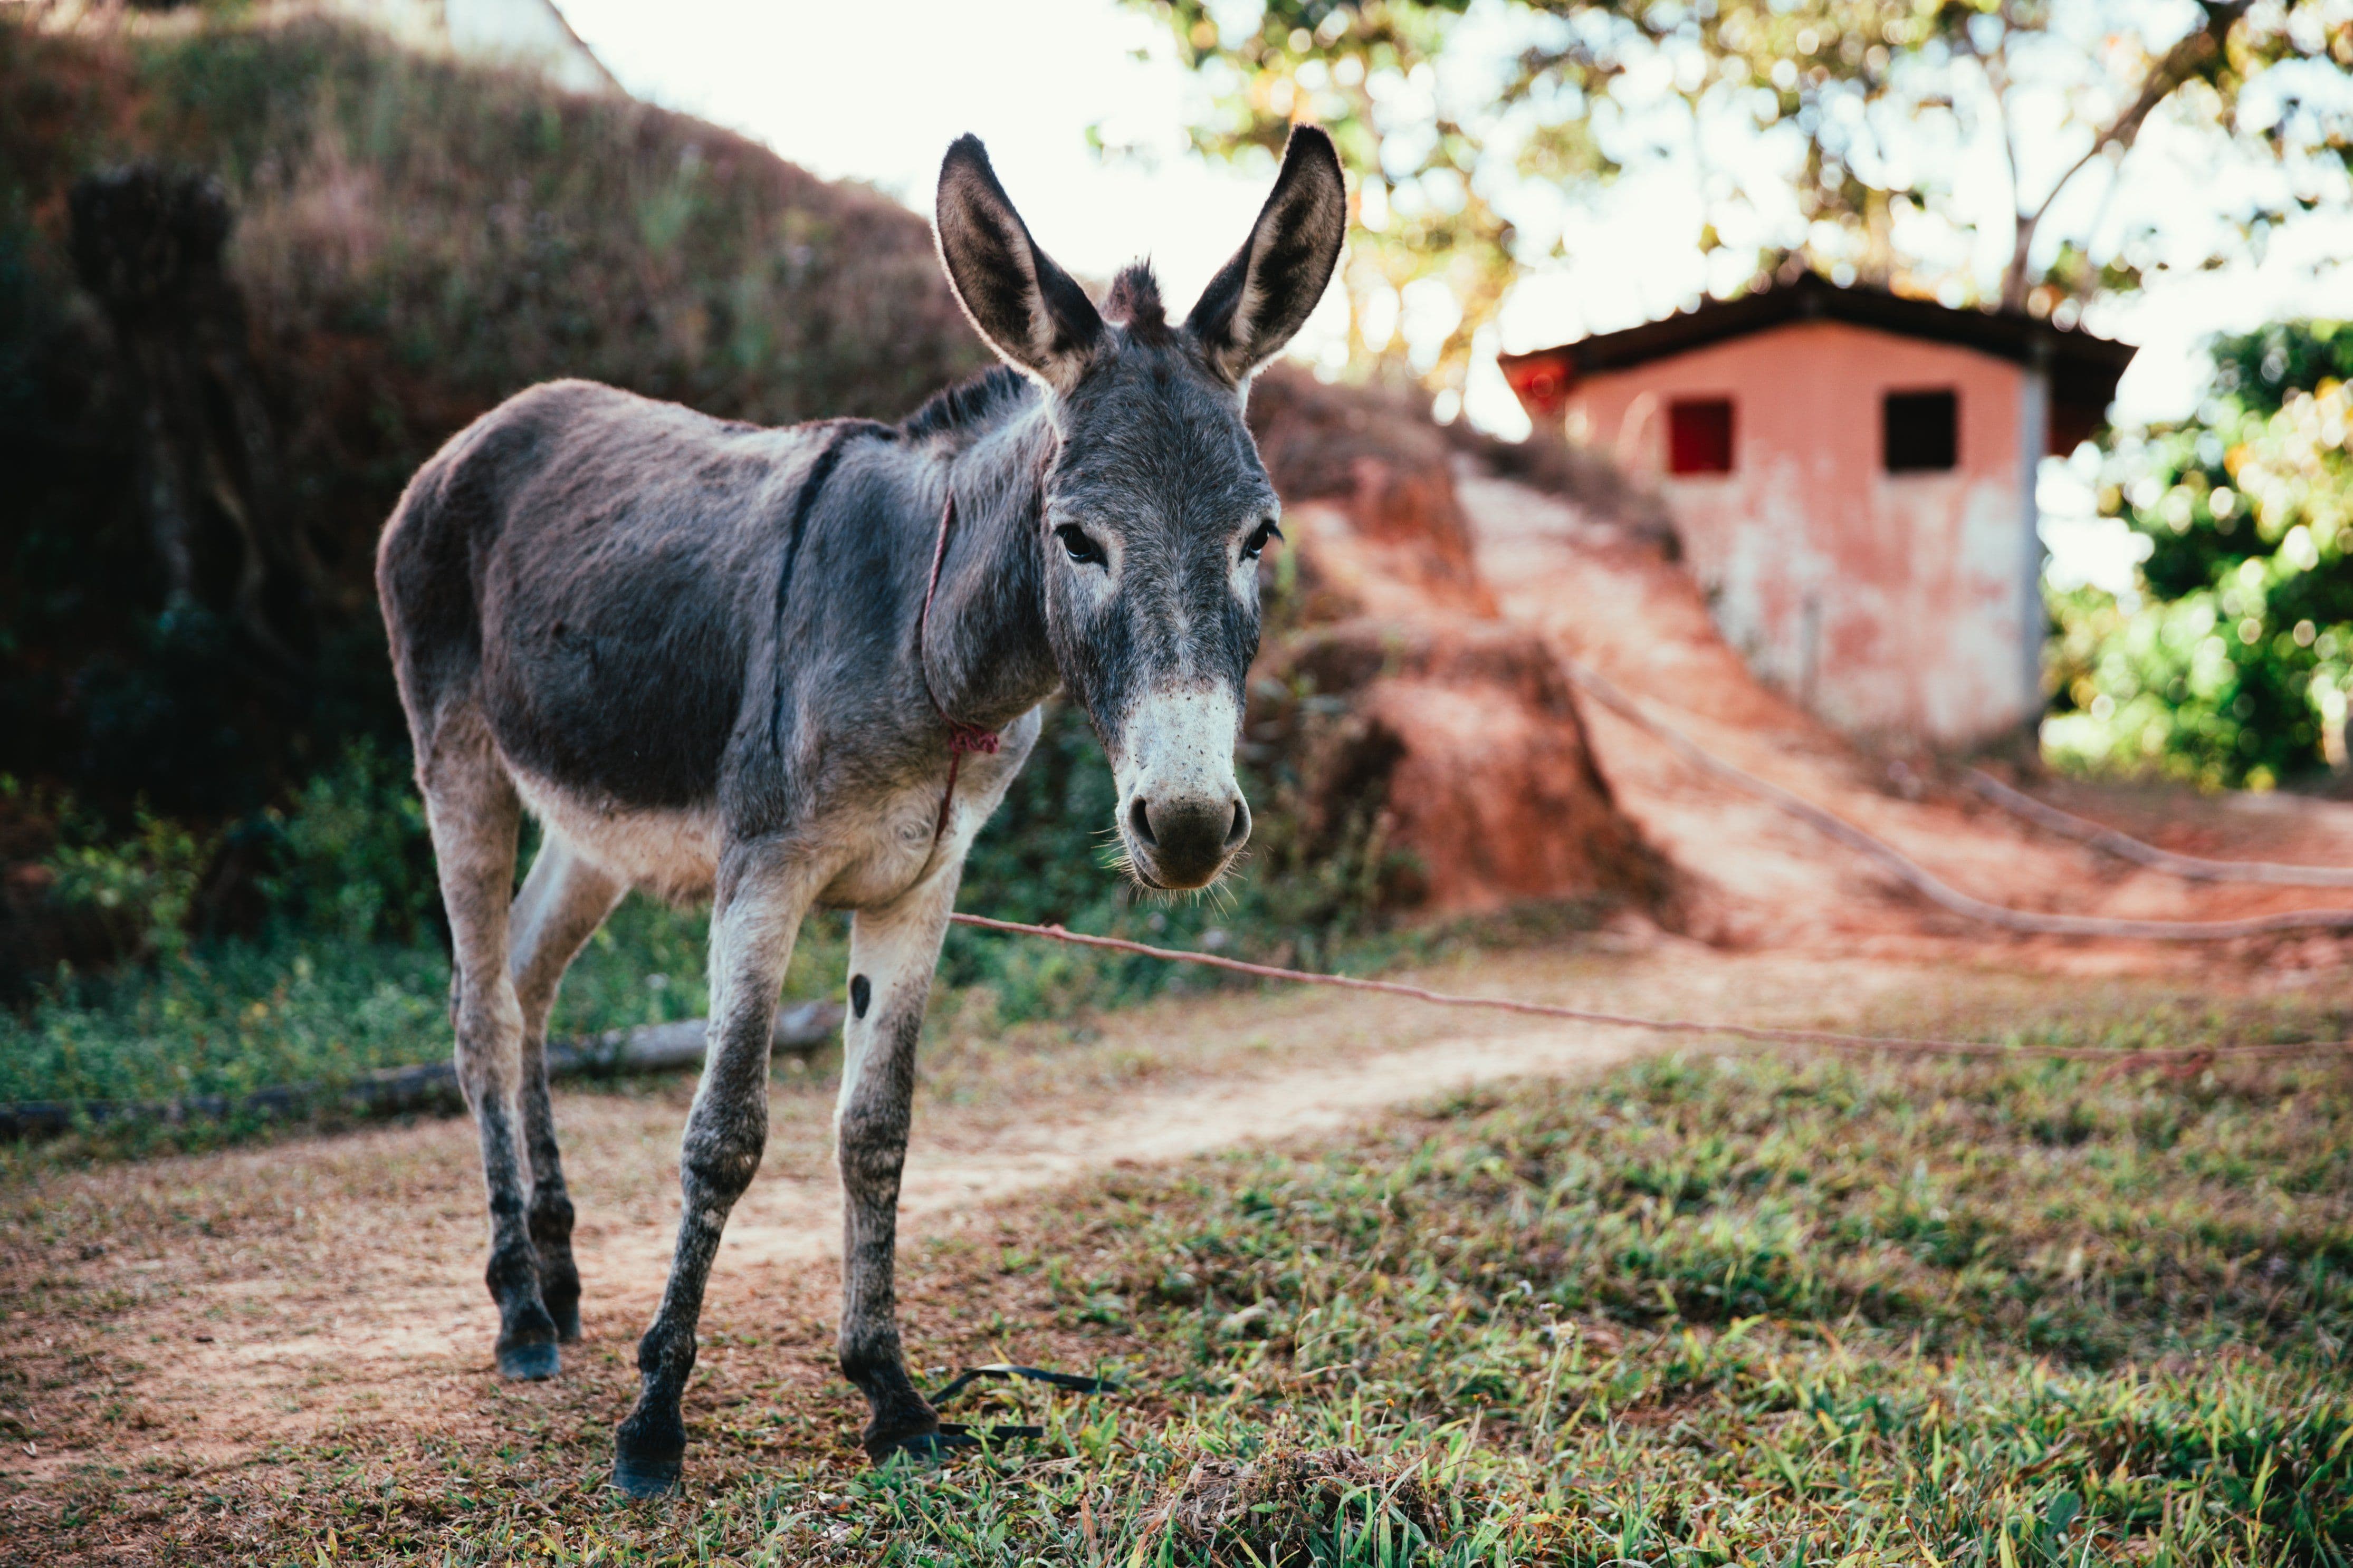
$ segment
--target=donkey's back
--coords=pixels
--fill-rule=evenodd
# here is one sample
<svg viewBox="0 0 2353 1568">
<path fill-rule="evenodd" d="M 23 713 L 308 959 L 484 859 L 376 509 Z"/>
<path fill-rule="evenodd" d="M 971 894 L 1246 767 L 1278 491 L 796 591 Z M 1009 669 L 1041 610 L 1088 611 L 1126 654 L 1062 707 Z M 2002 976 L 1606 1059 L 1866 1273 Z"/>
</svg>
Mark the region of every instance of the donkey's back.
<svg viewBox="0 0 2353 1568">
<path fill-rule="evenodd" d="M 377 574 L 394 661 L 424 766 L 440 747 L 490 741 L 517 773 L 612 811 L 708 808 L 745 694 L 756 598 L 774 592 L 767 567 L 813 442 L 807 429 L 769 429 L 722 420 L 596 384 L 559 380 L 516 395 L 456 436 L 410 482 L 381 541 Z"/>
</svg>

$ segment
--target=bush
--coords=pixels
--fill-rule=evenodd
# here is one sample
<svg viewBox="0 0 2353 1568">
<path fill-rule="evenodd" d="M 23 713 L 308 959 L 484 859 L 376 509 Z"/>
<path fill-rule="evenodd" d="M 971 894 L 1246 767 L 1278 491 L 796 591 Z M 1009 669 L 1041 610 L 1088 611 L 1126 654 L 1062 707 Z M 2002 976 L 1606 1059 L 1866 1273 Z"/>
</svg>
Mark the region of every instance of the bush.
<svg viewBox="0 0 2353 1568">
<path fill-rule="evenodd" d="M 303 935 L 343 942 L 410 942 L 429 926 L 439 898 L 423 804 L 410 781 L 406 760 L 390 761 L 369 741 L 355 742 L 334 769 L 315 777 L 297 793 L 290 811 L 266 814 L 274 828 L 278 871 L 260 882 L 273 919 L 285 938 Z"/>
<path fill-rule="evenodd" d="M 121 957 L 177 954 L 185 948 L 188 914 L 211 847 L 182 826 L 153 816 L 142 809 L 129 835 L 112 836 L 69 817 L 60 845 L 48 858 L 50 901 L 67 910 L 86 910 L 125 936 Z"/>
<path fill-rule="evenodd" d="M 2055 758 L 2084 768 L 2149 769 L 2212 786 L 2262 786 L 2345 761 L 2343 731 L 2353 669 L 2352 459 L 2345 439 L 2353 413 L 2353 325 L 2290 321 L 2214 342 L 2215 379 L 2194 420 L 2114 437 L 2102 460 L 2100 506 L 2150 541 L 2137 606 L 2088 588 L 2053 596 L 2055 716 L 2046 733 Z"/>
</svg>

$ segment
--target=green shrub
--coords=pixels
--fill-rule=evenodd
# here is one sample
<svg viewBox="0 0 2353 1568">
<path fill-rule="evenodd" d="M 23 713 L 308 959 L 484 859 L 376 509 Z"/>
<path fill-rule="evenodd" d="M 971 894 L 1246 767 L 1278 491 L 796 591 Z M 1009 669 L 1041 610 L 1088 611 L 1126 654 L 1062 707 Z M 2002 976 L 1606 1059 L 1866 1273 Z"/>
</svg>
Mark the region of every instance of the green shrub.
<svg viewBox="0 0 2353 1568">
<path fill-rule="evenodd" d="M 282 938 L 310 938 L 343 942 L 411 942 L 427 926 L 439 897 L 424 811 L 405 761 L 390 761 L 369 741 L 355 742 L 336 767 L 315 777 L 298 792 L 290 809 L 267 813 L 267 821 L 275 827 L 278 870 L 261 885 Z"/>
<path fill-rule="evenodd" d="M 114 835 L 68 812 L 60 842 L 45 862 L 53 875 L 47 899 L 61 910 L 85 909 L 96 911 L 105 924 L 128 934 L 123 957 L 174 954 L 185 949 L 188 914 L 212 846 L 180 825 L 153 816 L 141 808 L 128 835 Z"/>
<path fill-rule="evenodd" d="M 2215 341 L 2215 380 L 2195 419 L 2112 437 L 2102 465 L 2101 510 L 2126 520 L 2149 542 L 2136 605 L 2091 588 L 2053 595 L 2054 719 L 2045 731 L 2054 757 L 2076 767 L 2156 771 L 2212 786 L 2262 785 L 2345 761 L 2343 732 L 2353 671 L 2353 459 L 2346 437 L 2353 411 L 2353 326 L 2305 321 Z"/>
</svg>

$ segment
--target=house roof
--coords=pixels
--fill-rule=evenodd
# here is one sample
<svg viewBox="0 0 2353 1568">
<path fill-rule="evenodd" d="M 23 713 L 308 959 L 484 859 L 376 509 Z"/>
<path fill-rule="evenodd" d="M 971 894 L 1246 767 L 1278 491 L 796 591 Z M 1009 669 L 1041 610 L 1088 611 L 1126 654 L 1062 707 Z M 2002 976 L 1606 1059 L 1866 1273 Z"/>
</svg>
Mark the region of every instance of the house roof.
<svg viewBox="0 0 2353 1568">
<path fill-rule="evenodd" d="M 1810 271 L 1788 283 L 1777 283 L 1729 300 L 1711 300 L 1662 320 L 1525 353 L 1498 356 L 1504 374 L 1525 404 L 1553 403 L 1578 379 L 1659 360 L 1785 324 L 1815 320 L 1837 321 L 1905 336 L 1968 348 L 2012 362 L 2048 369 L 2053 404 L 2104 411 L 2137 347 L 2013 310 L 1957 310 L 1870 286 L 1840 286 Z"/>
</svg>

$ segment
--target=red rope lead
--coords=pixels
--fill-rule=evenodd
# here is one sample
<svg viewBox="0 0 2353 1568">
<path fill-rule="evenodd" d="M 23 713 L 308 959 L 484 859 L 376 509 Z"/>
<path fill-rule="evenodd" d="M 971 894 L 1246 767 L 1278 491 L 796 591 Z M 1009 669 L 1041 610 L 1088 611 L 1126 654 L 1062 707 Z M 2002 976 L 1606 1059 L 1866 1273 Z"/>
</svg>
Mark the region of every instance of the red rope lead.
<svg viewBox="0 0 2353 1568">
<path fill-rule="evenodd" d="M 949 820 L 962 755 L 972 752 L 995 753 L 999 745 L 998 732 L 956 720 L 945 710 L 930 681 L 926 647 L 928 618 L 938 586 L 950 531 L 955 516 L 955 494 L 951 485 L 936 537 L 924 597 L 919 614 L 916 639 L 919 671 L 927 697 L 949 732 L 950 765 L 934 827 L 935 843 L 944 834 Z"/>
<path fill-rule="evenodd" d="M 960 912 L 951 915 L 953 921 L 976 928 L 1194 964 L 1261 978 L 1400 995 L 1440 1005 L 1482 1008 L 1661 1033 L 1731 1037 L 1764 1043 L 1810 1045 L 1847 1051 L 2100 1060 L 2124 1064 L 2193 1060 L 2215 1058 L 2263 1058 L 2353 1050 L 2353 1039 L 2267 1045 L 2176 1047 L 2126 1052 L 2094 1047 L 2032 1047 L 1770 1027 L 1617 1014 L 1516 999 L 1446 994 L 1403 983 L 1365 979 L 1259 964 L 1214 955 L 1155 947 L 1122 939 L 1071 932 L 1059 924 L 1037 925 Z"/>
</svg>

